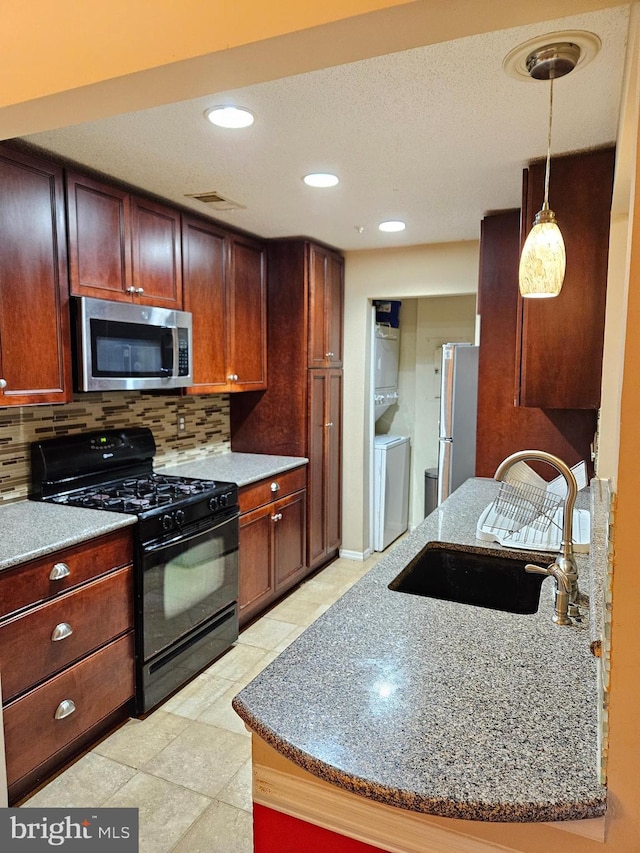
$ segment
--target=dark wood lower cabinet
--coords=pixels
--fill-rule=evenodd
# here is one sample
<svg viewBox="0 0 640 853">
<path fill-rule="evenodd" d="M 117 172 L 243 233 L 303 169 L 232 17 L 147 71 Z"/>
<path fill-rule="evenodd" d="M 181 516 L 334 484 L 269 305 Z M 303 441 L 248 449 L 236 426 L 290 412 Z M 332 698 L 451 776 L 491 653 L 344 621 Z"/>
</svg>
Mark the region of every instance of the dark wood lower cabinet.
<svg viewBox="0 0 640 853">
<path fill-rule="evenodd" d="M 51 771 L 62 756 L 69 756 L 74 747 L 78 748 L 86 733 L 97 729 L 102 720 L 111 722 L 114 712 L 121 708 L 123 718 L 127 716 L 126 707 L 134 692 L 134 667 L 133 633 L 130 632 L 35 688 L 3 708 L 7 773 L 10 801 L 14 802 Z"/>
<path fill-rule="evenodd" d="M 239 610 L 240 624 L 244 625 L 308 574 L 305 545 L 306 509 L 305 468 L 300 468 L 273 479 L 240 489 L 240 504 L 241 508 L 239 550 Z"/>
<path fill-rule="evenodd" d="M 131 532 L 128 528 L 50 554 L 0 573 L 0 671 L 2 676 L 5 749 L 10 803 L 16 803 L 132 712 L 134 692 L 133 581 Z"/>
</svg>

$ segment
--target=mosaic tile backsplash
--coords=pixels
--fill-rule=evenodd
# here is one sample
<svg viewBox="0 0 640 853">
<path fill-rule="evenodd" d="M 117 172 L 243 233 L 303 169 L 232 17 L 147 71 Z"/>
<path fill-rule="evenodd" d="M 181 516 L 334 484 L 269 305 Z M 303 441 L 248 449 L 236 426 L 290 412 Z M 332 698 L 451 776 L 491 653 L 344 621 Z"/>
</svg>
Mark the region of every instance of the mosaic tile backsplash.
<svg viewBox="0 0 640 853">
<path fill-rule="evenodd" d="M 153 434 L 157 446 L 154 468 L 190 461 L 214 453 L 224 453 L 230 451 L 229 395 L 212 395 L 187 397 L 147 394 L 136 392 L 114 392 L 110 394 L 91 393 L 77 394 L 71 404 L 7 408 L 0 408 L 0 502 L 5 503 L 27 498 L 30 481 L 30 442 L 76 433 L 136 426 L 148 426 Z M 177 426 L 178 416 L 184 417 L 186 429 L 179 434 Z"/>
</svg>

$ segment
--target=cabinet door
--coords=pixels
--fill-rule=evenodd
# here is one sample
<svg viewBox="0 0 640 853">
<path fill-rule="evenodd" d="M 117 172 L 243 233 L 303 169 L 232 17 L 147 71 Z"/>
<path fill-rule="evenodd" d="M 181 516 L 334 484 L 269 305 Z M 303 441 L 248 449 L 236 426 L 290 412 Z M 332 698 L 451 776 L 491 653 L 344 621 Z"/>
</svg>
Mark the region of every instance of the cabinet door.
<svg viewBox="0 0 640 853">
<path fill-rule="evenodd" d="M 306 491 L 302 490 L 276 502 L 273 506 L 273 512 L 271 516 L 273 525 L 273 551 L 275 574 L 275 586 L 276 592 L 288 582 L 292 582 L 296 575 L 304 570 L 306 564 L 305 543 Z"/>
<path fill-rule="evenodd" d="M 327 353 L 330 353 L 328 366 L 335 367 L 341 367 L 343 362 L 343 306 L 344 298 L 343 273 L 344 267 L 342 258 L 330 253 L 327 258 L 327 275 L 326 288 L 328 305 L 326 317 L 327 327 Z"/>
<path fill-rule="evenodd" d="M 566 274 L 561 293 L 552 299 L 519 299 L 519 343 L 516 379 L 516 400 L 518 405 L 551 409 L 599 409 L 603 348 L 610 216 L 615 152 L 613 147 L 586 153 L 553 158 L 550 173 L 550 204 L 556 215 L 566 247 Z M 544 180 L 544 163 L 532 165 L 525 175 L 526 191 L 522 232 L 528 233 L 535 213 L 542 207 Z"/>
<path fill-rule="evenodd" d="M 308 260 L 309 292 L 309 332 L 308 367 L 323 367 L 342 366 L 343 316 L 343 262 L 340 256 L 325 249 L 310 244 Z"/>
<path fill-rule="evenodd" d="M 123 301 L 131 301 L 132 286 L 131 259 L 130 207 L 129 194 L 113 186 L 96 181 L 79 174 L 67 173 L 67 202 L 69 237 L 69 273 L 71 294 Z"/>
<path fill-rule="evenodd" d="M 231 325 L 228 346 L 228 373 L 232 391 L 248 391 L 265 389 L 267 385 L 266 308 L 266 254 L 264 246 L 258 242 L 233 235 L 230 239 L 230 282 L 228 286 L 228 306 Z"/>
<path fill-rule="evenodd" d="M 182 289 L 180 215 L 178 211 L 144 198 L 133 196 L 131 200 L 132 232 L 132 281 L 135 299 L 140 303 L 182 309 Z"/>
<path fill-rule="evenodd" d="M 226 358 L 226 344 L 228 336 L 228 321 L 226 308 L 225 259 L 226 248 L 225 233 L 212 224 L 200 219 L 183 216 L 182 224 L 183 278 L 184 310 L 192 313 L 193 344 L 193 372 L 194 384 L 186 393 L 219 393 L 228 389 Z"/>
<path fill-rule="evenodd" d="M 71 402 L 71 382 L 66 240 L 62 170 L 56 166 L 5 148 L 0 148 L 0 316 L 0 375 L 3 387 L 0 391 L 0 406 Z"/>
<path fill-rule="evenodd" d="M 342 389 L 342 371 L 309 370 L 309 412 L 308 520 L 307 528 L 309 568 L 315 568 L 336 553 L 340 543 L 341 518 L 341 447 Z"/>
<path fill-rule="evenodd" d="M 240 516 L 239 539 L 239 618 L 241 624 L 245 622 L 268 602 L 274 590 L 273 565 L 271 551 L 272 505 L 270 504 Z"/>
<path fill-rule="evenodd" d="M 342 431 L 342 371 L 331 371 L 328 377 L 327 402 L 328 408 L 327 427 L 325 464 L 326 492 L 326 548 L 328 552 L 338 551 L 341 541 L 341 483 L 342 467 L 341 463 L 342 455 L 341 441 Z"/>
</svg>

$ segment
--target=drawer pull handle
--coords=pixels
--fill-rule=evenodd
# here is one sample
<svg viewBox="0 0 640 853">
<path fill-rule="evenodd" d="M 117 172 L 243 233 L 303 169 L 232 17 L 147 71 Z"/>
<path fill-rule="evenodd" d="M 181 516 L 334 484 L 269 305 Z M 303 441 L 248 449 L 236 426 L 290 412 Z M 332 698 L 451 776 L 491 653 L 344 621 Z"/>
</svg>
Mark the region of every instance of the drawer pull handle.
<svg viewBox="0 0 640 853">
<path fill-rule="evenodd" d="M 70 699 L 64 699 L 58 706 L 54 714 L 54 719 L 59 720 L 64 719 L 74 713 L 76 709 L 75 703 Z"/>
<path fill-rule="evenodd" d="M 51 636 L 51 641 L 54 642 L 62 640 L 72 635 L 73 634 L 73 630 L 69 624 L 65 622 L 58 624 L 54 629 Z"/>
<path fill-rule="evenodd" d="M 51 570 L 49 576 L 49 580 L 60 580 L 70 575 L 70 567 L 65 563 L 61 562 L 55 564 Z"/>
<path fill-rule="evenodd" d="M 277 513 L 272 516 L 271 517 L 272 521 L 277 522 L 281 520 L 282 518 L 282 513 Z"/>
<path fill-rule="evenodd" d="M 275 481 L 271 483 L 270 487 L 270 491 L 274 493 L 280 490 L 280 486 L 278 482 L 276 481 Z"/>
</svg>

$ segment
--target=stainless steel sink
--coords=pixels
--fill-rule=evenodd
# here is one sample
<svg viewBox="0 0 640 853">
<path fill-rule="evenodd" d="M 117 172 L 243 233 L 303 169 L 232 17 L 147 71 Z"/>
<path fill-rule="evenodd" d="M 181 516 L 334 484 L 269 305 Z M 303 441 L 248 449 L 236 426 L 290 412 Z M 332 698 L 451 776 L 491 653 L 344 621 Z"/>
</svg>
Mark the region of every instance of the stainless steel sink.
<svg viewBox="0 0 640 853">
<path fill-rule="evenodd" d="M 532 614 L 537 612 L 543 575 L 527 573 L 524 568 L 528 561 L 507 557 L 499 557 L 473 552 L 467 552 L 428 544 L 389 585 L 389 589 L 402 592 L 520 614 Z"/>
</svg>

